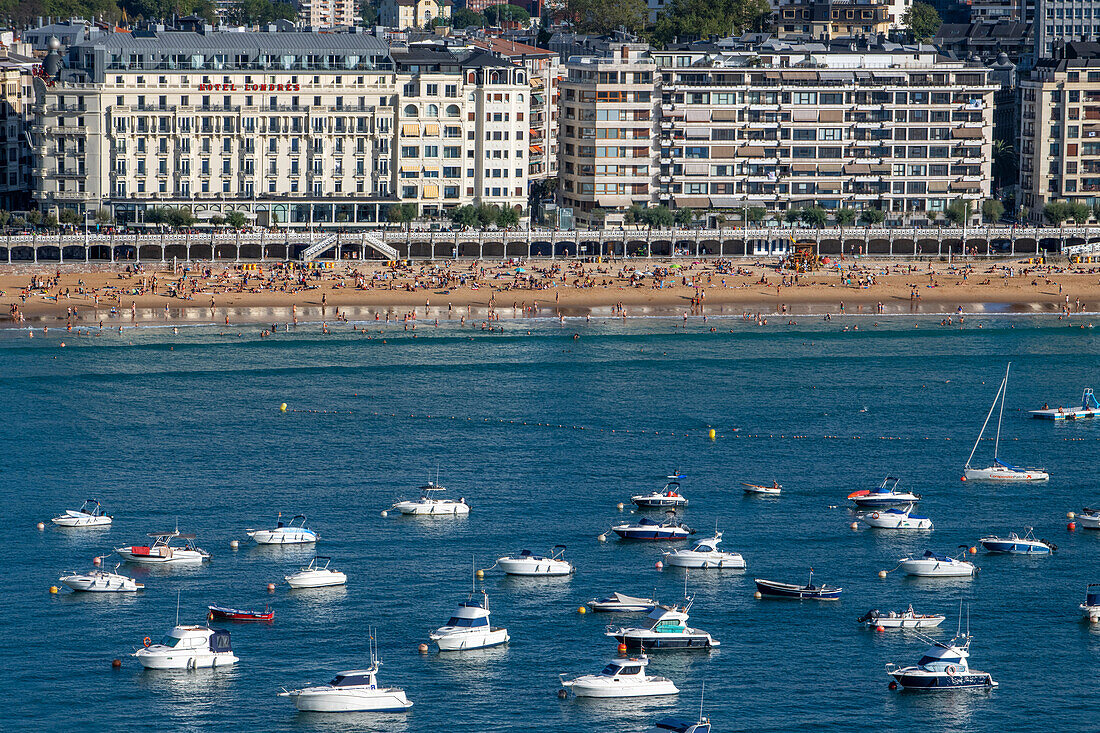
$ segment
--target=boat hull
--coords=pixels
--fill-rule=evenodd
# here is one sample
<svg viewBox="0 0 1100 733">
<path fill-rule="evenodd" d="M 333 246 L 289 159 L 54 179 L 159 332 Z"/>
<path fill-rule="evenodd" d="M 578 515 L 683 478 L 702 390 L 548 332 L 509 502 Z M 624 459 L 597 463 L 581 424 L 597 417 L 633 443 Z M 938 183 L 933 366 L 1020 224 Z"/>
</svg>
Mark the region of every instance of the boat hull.
<svg viewBox="0 0 1100 733">
<path fill-rule="evenodd" d="M 150 648 L 140 650 L 134 655 L 144 668 L 160 670 L 175 669 L 200 669 L 232 666 L 240 659 L 230 652 L 214 653 L 202 653 L 192 654 L 180 652 L 174 652 L 166 647 L 160 649 Z"/>
<path fill-rule="evenodd" d="M 129 578 L 98 578 L 86 576 L 74 575 L 59 578 L 60 582 L 74 591 L 81 592 L 136 592 L 144 589 L 144 585 Z"/>
<path fill-rule="evenodd" d="M 902 689 L 920 691 L 940 691 L 964 689 L 990 689 L 997 686 L 989 673 L 979 672 L 970 672 L 956 675 L 916 672 L 908 672 L 904 670 L 889 673 Z"/>
<path fill-rule="evenodd" d="M 885 508 L 913 503 L 919 501 L 921 497 L 911 494 L 902 494 L 900 495 L 882 495 L 878 496 L 874 495 L 852 498 L 852 500 L 857 506 L 867 508 Z"/>
<path fill-rule="evenodd" d="M 735 553 L 720 553 L 716 554 L 685 552 L 678 552 L 666 553 L 664 561 L 666 566 L 697 569 L 728 569 L 743 570 L 747 567 L 742 555 Z"/>
<path fill-rule="evenodd" d="M 1049 473 L 1039 470 L 1023 470 L 1015 471 L 1006 469 L 1002 467 L 990 467 L 980 469 L 968 468 L 964 470 L 964 477 L 968 480 L 1009 482 L 1030 481 L 1045 481 L 1049 479 Z"/>
<path fill-rule="evenodd" d="M 258 612 L 246 611 L 213 607 L 209 607 L 209 612 L 208 616 L 210 620 L 217 620 L 247 622 L 253 621 L 266 622 L 273 621 L 274 611 Z"/>
<path fill-rule="evenodd" d="M 606 613 L 619 612 L 649 612 L 654 608 L 653 604 L 646 605 L 638 604 L 625 604 L 613 601 L 607 602 L 591 601 L 586 605 L 594 612 L 602 612 Z"/>
<path fill-rule="evenodd" d="M 977 572 L 977 568 L 969 563 L 957 562 L 947 563 L 940 561 L 931 561 L 923 560 L 910 560 L 902 561 L 899 566 L 906 574 L 917 577 L 971 577 Z"/>
<path fill-rule="evenodd" d="M 697 633 L 659 634 L 641 636 L 628 633 L 609 634 L 621 644 L 625 644 L 627 653 L 640 651 L 663 650 L 684 650 L 695 651 L 706 650 L 720 645 L 707 634 L 696 632 Z"/>
<path fill-rule="evenodd" d="M 1009 540 L 997 540 L 981 539 L 981 543 L 985 549 L 992 553 L 1030 555 L 1044 555 L 1052 553 L 1050 547 L 1044 544 Z"/>
<path fill-rule="evenodd" d="M 486 633 L 459 633 L 438 635 L 433 633 L 430 637 L 437 645 L 440 651 L 463 651 L 493 647 L 505 644 L 509 641 L 510 637 L 506 629 L 501 628 L 492 630 Z"/>
<path fill-rule="evenodd" d="M 669 680 L 650 680 L 642 684 L 633 684 L 629 685 L 601 683 L 598 675 L 595 680 L 591 681 L 579 678 L 563 685 L 571 690 L 576 697 L 599 698 L 620 698 L 662 696 L 679 694 L 679 689 Z"/>
<path fill-rule="evenodd" d="M 796 600 L 810 600 L 839 601 L 842 592 L 842 588 L 815 588 L 811 589 L 787 584 L 780 584 L 756 579 L 755 584 L 762 597 Z"/>
<path fill-rule="evenodd" d="M 108 526 L 112 524 L 112 518 L 108 516 L 95 516 L 87 515 L 81 516 L 64 515 L 50 519 L 55 526 L 70 528 L 99 527 Z"/>
<path fill-rule="evenodd" d="M 136 553 L 130 548 L 117 548 L 116 552 L 125 562 L 140 564 L 166 564 L 189 565 L 198 565 L 209 559 L 209 556 L 194 550 L 173 549 L 171 553 L 164 555 L 142 554 Z"/>
<path fill-rule="evenodd" d="M 311 573 L 307 575 L 298 575 L 286 576 L 285 580 L 292 589 L 301 589 L 340 586 L 346 585 L 347 578 L 345 574 L 341 572 L 329 572 L 331 573 L 317 574 Z"/>
<path fill-rule="evenodd" d="M 690 536 L 688 532 L 684 530 L 678 530 L 672 531 L 668 530 L 640 529 L 616 529 L 612 530 L 624 540 L 655 541 L 681 541 L 685 540 Z"/>
<path fill-rule="evenodd" d="M 370 690 L 337 692 L 328 690 L 314 692 L 305 690 L 295 693 L 282 693 L 282 696 L 293 698 L 297 709 L 304 712 L 337 713 L 362 712 L 395 713 L 405 713 L 412 705 L 402 690 L 392 689 Z"/>
<path fill-rule="evenodd" d="M 873 528 L 881 529 L 933 530 L 933 525 L 929 518 L 908 516 L 885 513 L 874 512 L 868 515 L 860 515 L 860 521 Z"/>
<path fill-rule="evenodd" d="M 946 618 L 938 615 L 913 618 L 911 617 L 876 617 L 871 619 L 866 622 L 868 626 L 873 627 L 880 626 L 885 629 L 911 629 L 934 628 L 938 627 Z"/>
<path fill-rule="evenodd" d="M 470 514 L 470 507 L 463 502 L 441 502 L 435 503 L 407 502 L 399 502 L 392 507 L 404 515 L 417 516 L 464 516 Z"/>
<path fill-rule="evenodd" d="M 689 502 L 682 497 L 652 497 L 634 496 L 631 501 L 641 508 L 656 508 L 677 507 L 686 506 Z"/>
<path fill-rule="evenodd" d="M 296 530 L 286 531 L 281 530 L 247 530 L 246 533 L 258 544 L 271 545 L 294 544 L 309 544 L 316 543 L 318 539 L 317 534 L 309 530 Z"/>
<path fill-rule="evenodd" d="M 574 572 L 573 566 L 566 561 L 542 559 L 538 560 L 515 560 L 500 558 L 496 563 L 506 574 L 520 576 L 568 576 Z"/>
</svg>

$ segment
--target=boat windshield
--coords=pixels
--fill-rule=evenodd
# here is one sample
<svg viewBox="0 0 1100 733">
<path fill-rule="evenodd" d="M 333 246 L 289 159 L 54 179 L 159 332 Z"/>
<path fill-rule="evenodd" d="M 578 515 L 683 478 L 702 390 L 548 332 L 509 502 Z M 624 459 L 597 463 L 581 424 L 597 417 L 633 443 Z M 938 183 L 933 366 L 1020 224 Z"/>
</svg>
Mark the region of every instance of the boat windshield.
<svg viewBox="0 0 1100 733">
<path fill-rule="evenodd" d="M 181 640 L 180 638 L 170 635 L 166 635 L 162 640 L 160 644 L 167 647 L 174 648 Z"/>
<path fill-rule="evenodd" d="M 342 687 L 372 685 L 369 675 L 337 675 L 329 684 L 334 687 Z"/>
<path fill-rule="evenodd" d="M 618 664 L 614 663 L 610 663 L 599 673 L 603 676 L 614 676 L 620 672 L 618 671 L 622 668 Z"/>
<path fill-rule="evenodd" d="M 621 668 L 619 674 L 624 676 L 627 675 L 635 675 L 640 674 L 641 670 L 642 669 L 640 665 L 629 665 Z"/>
<path fill-rule="evenodd" d="M 445 626 L 458 627 L 477 627 L 488 626 L 489 624 L 488 618 L 484 617 L 476 618 L 451 617 Z"/>
</svg>

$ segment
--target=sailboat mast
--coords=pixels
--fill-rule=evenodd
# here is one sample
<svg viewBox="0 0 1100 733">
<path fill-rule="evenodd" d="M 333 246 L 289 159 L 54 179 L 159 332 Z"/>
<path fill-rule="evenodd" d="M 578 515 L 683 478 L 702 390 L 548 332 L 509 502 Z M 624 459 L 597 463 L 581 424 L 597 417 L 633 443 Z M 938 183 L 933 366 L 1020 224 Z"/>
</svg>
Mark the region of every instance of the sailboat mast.
<svg viewBox="0 0 1100 733">
<path fill-rule="evenodd" d="M 1007 384 L 1011 362 L 1009 362 L 1006 368 L 1006 373 L 1002 383 L 1000 393 L 1001 399 L 998 423 L 995 442 L 994 457 L 995 462 L 998 456 L 999 442 L 1004 405 L 1007 389 Z"/>
<path fill-rule="evenodd" d="M 970 468 L 970 463 L 983 436 L 986 428 L 993 412 L 997 405 L 998 400 L 1004 387 L 1004 381 L 1002 381 L 994 401 L 991 406 L 982 427 L 964 467 L 966 468 Z"/>
</svg>

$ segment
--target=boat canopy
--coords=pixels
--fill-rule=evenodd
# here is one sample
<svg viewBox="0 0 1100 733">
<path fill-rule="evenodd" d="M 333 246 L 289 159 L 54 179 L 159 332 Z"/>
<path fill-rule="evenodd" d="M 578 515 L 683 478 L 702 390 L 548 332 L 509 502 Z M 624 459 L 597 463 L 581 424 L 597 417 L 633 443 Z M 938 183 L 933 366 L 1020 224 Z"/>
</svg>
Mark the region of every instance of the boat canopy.
<svg viewBox="0 0 1100 733">
<path fill-rule="evenodd" d="M 216 653 L 221 652 L 231 652 L 230 632 L 226 630 L 215 629 L 209 638 L 210 650 Z"/>
<path fill-rule="evenodd" d="M 660 526 L 659 523 L 646 517 L 644 517 L 638 522 L 637 526 Z"/>
<path fill-rule="evenodd" d="M 373 684 L 373 674 L 369 671 L 361 672 L 347 672 L 338 674 L 329 684 L 333 687 L 368 686 Z"/>
<path fill-rule="evenodd" d="M 1017 472 L 1023 472 L 1024 470 L 1020 468 L 1008 463 L 1001 459 L 995 457 L 994 462 L 997 464 L 1012 471 Z"/>
<path fill-rule="evenodd" d="M 934 559 L 943 562 L 952 562 L 954 559 L 950 557 L 936 553 L 930 550 L 926 550 L 923 557 L 927 559 Z"/>
<path fill-rule="evenodd" d="M 1085 605 L 1090 606 L 1095 606 L 1100 605 L 1100 584 L 1091 584 L 1087 586 L 1086 593 L 1086 598 Z"/>
</svg>

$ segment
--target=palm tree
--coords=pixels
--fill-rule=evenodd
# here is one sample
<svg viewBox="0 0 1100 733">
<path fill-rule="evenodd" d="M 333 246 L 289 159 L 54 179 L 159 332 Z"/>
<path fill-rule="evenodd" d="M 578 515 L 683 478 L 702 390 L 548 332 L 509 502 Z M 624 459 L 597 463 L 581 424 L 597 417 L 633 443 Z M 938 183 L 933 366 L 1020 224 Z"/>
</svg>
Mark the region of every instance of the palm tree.
<svg viewBox="0 0 1100 733">
<path fill-rule="evenodd" d="M 1011 143 L 1003 140 L 994 140 L 993 145 L 993 161 L 992 170 L 995 188 L 999 189 L 1017 183 L 1018 165 L 1018 156 L 1014 147 Z"/>
</svg>

